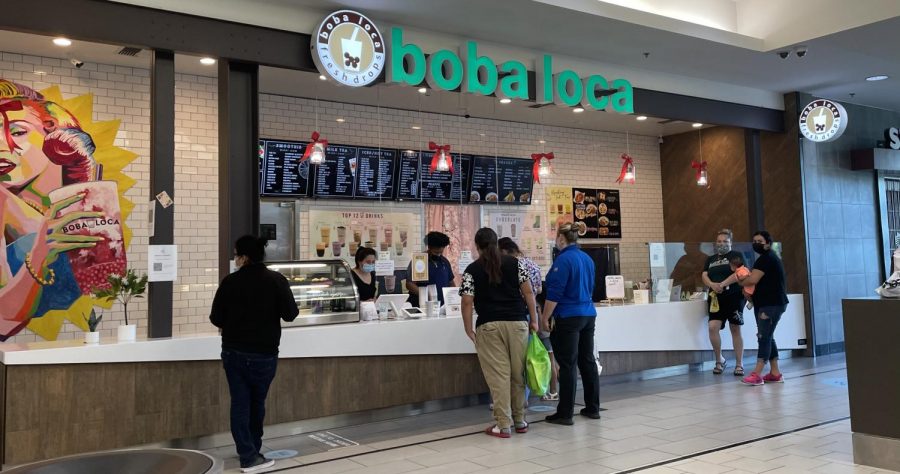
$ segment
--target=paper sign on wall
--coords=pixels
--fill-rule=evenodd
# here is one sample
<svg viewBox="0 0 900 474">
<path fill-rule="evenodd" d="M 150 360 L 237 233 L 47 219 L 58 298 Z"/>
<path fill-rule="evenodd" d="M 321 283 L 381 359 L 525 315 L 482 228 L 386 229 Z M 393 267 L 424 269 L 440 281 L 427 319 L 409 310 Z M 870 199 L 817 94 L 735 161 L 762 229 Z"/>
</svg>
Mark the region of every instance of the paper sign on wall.
<svg viewBox="0 0 900 474">
<path fill-rule="evenodd" d="M 665 258 L 665 244 L 661 243 L 649 243 L 650 265 L 652 267 L 666 267 Z"/>
<path fill-rule="evenodd" d="M 444 309 L 446 316 L 461 316 L 461 297 L 459 294 L 459 288 L 442 288 L 445 305 Z"/>
<path fill-rule="evenodd" d="M 175 281 L 177 277 L 177 245 L 150 245 L 148 248 L 148 281 L 154 282 L 169 281 Z"/>
<path fill-rule="evenodd" d="M 609 275 L 605 277 L 606 292 L 607 299 L 625 299 L 625 294 L 624 277 L 621 275 Z"/>
<path fill-rule="evenodd" d="M 463 250 L 460 254 L 459 263 L 458 261 L 459 269 L 460 274 L 464 273 L 467 268 L 470 264 L 474 262 L 473 256 L 471 251 L 467 250 Z"/>
<path fill-rule="evenodd" d="M 394 274 L 395 266 L 394 262 L 391 258 L 389 250 L 382 252 L 378 252 L 378 259 L 375 264 L 376 266 L 376 276 L 388 276 Z"/>
</svg>

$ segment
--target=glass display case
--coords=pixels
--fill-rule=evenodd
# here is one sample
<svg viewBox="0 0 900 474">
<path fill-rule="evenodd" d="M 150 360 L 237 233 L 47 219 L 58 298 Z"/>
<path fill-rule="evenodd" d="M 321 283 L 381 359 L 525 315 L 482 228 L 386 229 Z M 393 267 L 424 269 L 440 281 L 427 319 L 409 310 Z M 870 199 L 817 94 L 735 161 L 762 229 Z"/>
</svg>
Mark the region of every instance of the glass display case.
<svg viewBox="0 0 900 474">
<path fill-rule="evenodd" d="M 356 322 L 360 320 L 358 292 L 351 277 L 351 270 L 347 263 L 339 259 L 332 260 L 267 262 L 268 268 L 280 272 L 287 278 L 300 312 L 299 316 L 292 322 L 282 322 L 284 327 Z"/>
</svg>

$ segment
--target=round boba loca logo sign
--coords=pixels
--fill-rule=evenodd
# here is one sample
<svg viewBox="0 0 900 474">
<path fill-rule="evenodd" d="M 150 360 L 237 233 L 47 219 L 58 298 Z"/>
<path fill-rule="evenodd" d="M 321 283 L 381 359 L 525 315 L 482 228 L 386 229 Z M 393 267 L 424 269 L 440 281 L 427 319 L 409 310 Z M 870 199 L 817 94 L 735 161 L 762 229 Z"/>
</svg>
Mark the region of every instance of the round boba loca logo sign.
<svg viewBox="0 0 900 474">
<path fill-rule="evenodd" d="M 347 86 L 358 87 L 369 85 L 377 79 L 384 69 L 386 47 L 380 32 L 374 23 L 365 16 L 357 12 L 349 10 L 341 10 L 331 14 L 322 21 L 311 41 L 312 55 L 320 73 L 326 74 L 339 83 Z"/>
<path fill-rule="evenodd" d="M 800 129 L 803 136 L 814 142 L 827 142 L 835 140 L 841 136 L 846 129 L 848 121 L 847 113 L 843 106 L 828 100 L 820 99 L 810 103 L 802 110 L 799 121 Z"/>
</svg>

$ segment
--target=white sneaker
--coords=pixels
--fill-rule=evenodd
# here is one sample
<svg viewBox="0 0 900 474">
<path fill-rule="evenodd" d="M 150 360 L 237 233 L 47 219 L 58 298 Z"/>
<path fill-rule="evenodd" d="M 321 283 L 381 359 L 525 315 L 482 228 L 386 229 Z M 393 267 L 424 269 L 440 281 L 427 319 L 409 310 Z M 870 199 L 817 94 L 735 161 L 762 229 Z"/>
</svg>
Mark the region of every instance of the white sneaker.
<svg viewBox="0 0 900 474">
<path fill-rule="evenodd" d="M 247 467 L 241 468 L 241 473 L 247 473 L 254 472 L 271 467 L 275 466 L 275 460 L 266 459 L 264 458 L 260 458 L 257 464 Z"/>
</svg>

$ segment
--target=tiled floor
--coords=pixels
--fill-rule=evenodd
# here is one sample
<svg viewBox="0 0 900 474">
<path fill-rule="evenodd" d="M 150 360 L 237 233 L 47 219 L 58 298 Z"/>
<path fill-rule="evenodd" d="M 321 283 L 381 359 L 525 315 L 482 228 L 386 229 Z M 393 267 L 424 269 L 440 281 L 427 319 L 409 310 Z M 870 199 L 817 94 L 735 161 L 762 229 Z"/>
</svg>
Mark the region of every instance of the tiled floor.
<svg viewBox="0 0 900 474">
<path fill-rule="evenodd" d="M 292 449 L 301 452 L 297 457 L 277 461 L 271 472 L 304 474 L 323 473 L 398 473 L 403 472 L 454 473 L 480 472 L 509 473 L 563 472 L 568 474 L 626 472 L 659 473 L 871 473 L 888 471 L 853 464 L 844 360 L 833 357 L 825 360 L 797 359 L 785 362 L 786 383 L 752 387 L 742 386 L 734 376 L 713 376 L 707 371 L 656 379 L 621 382 L 603 387 L 602 406 L 606 409 L 601 420 L 578 419 L 572 428 L 541 423 L 544 413 L 532 413 L 531 432 L 504 440 L 480 434 L 491 418 L 486 406 L 440 412 L 328 431 L 357 445 L 330 449 L 307 434 L 265 441 L 266 450 Z M 232 446 L 208 451 L 225 459 L 228 472 L 238 472 Z"/>
</svg>

